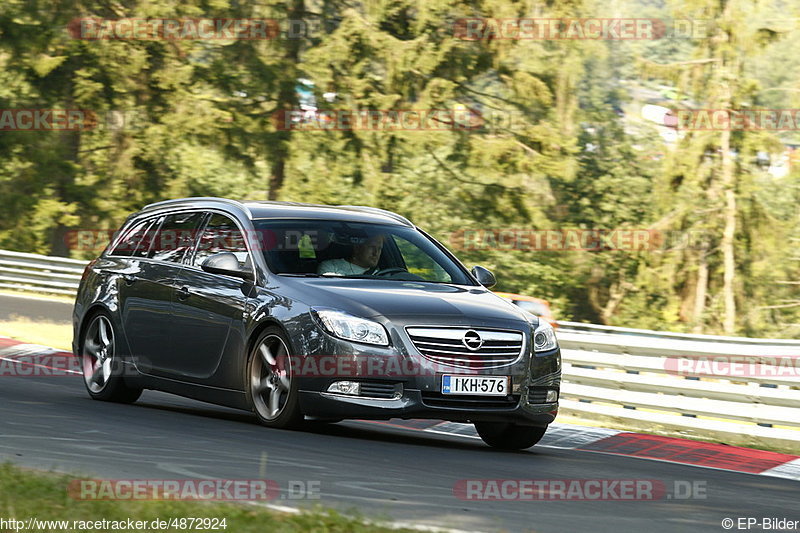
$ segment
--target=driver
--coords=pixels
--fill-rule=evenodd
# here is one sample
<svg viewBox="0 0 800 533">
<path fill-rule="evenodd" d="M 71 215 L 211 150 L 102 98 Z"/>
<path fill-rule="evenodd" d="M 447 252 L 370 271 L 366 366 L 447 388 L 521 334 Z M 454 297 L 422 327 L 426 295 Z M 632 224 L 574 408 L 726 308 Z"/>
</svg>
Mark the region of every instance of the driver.
<svg viewBox="0 0 800 533">
<path fill-rule="evenodd" d="M 384 238 L 384 235 L 378 234 L 369 238 L 364 242 L 354 246 L 353 253 L 349 259 L 330 259 L 322 262 L 318 268 L 318 273 L 322 275 L 361 275 L 376 268 L 379 259 L 381 255 Z"/>
</svg>

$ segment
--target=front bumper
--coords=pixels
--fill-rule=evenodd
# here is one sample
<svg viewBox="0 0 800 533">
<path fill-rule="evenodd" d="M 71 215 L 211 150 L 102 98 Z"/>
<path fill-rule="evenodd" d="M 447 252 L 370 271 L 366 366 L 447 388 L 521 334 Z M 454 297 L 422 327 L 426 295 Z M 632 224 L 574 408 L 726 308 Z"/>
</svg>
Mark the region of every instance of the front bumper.
<svg viewBox="0 0 800 533">
<path fill-rule="evenodd" d="M 441 396 L 426 394 L 419 390 L 407 389 L 399 399 L 376 399 L 309 391 L 300 391 L 300 405 L 305 414 L 321 418 L 344 419 L 388 419 L 392 418 L 409 419 L 413 418 L 442 420 L 460 422 L 474 422 L 478 421 L 505 422 L 544 427 L 555 421 L 558 409 L 558 403 L 530 403 L 525 396 L 519 398 L 515 404 L 477 407 L 471 405 L 459 404 L 455 398 L 449 399 L 450 405 L 445 405 L 439 400 Z"/>
<path fill-rule="evenodd" d="M 559 390 L 561 379 L 561 356 L 558 348 L 546 353 L 533 353 L 529 336 L 525 333 L 525 347 L 519 358 L 511 364 L 492 368 L 468 368 L 434 362 L 419 353 L 405 335 L 402 324 L 386 323 L 392 345 L 384 347 L 359 345 L 333 338 L 320 331 L 313 350 L 301 345 L 296 352 L 310 354 L 296 357 L 292 362 L 292 371 L 298 379 L 300 408 L 310 417 L 337 419 L 406 419 L 415 418 L 465 422 L 511 422 L 523 425 L 545 426 L 553 422 L 558 410 L 558 401 L 546 403 L 547 390 Z M 510 388 L 507 396 L 465 396 L 440 394 L 443 374 L 491 376 L 508 376 Z M 362 383 L 362 395 L 355 396 L 328 392 L 330 385 L 337 381 L 356 381 Z M 380 394 L 363 394 L 365 387 Z M 489 324 L 488 327 L 502 328 L 502 324 Z"/>
</svg>

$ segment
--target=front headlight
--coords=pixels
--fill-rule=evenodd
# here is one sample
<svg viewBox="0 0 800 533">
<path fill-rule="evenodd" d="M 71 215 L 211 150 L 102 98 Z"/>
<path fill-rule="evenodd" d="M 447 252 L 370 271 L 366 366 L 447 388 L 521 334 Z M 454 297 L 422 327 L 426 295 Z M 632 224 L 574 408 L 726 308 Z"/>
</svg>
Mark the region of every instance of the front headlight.
<svg viewBox="0 0 800 533">
<path fill-rule="evenodd" d="M 534 330 L 533 337 L 534 351 L 538 353 L 551 351 L 557 348 L 558 345 L 554 329 L 550 323 L 545 320 L 540 318 L 538 327 Z"/>
<path fill-rule="evenodd" d="M 311 311 L 325 330 L 330 334 L 341 339 L 369 344 L 381 345 L 385 346 L 389 344 L 386 330 L 380 323 L 351 315 L 342 311 L 331 309 L 318 309 L 312 308 Z"/>
</svg>

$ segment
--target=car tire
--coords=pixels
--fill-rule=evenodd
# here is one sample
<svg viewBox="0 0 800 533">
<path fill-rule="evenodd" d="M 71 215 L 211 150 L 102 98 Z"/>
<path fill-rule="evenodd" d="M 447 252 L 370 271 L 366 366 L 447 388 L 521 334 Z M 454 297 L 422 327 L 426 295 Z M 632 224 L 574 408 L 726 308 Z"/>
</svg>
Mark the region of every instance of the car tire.
<svg viewBox="0 0 800 533">
<path fill-rule="evenodd" d="M 88 325 L 84 330 L 80 345 L 80 362 L 85 386 L 90 397 L 95 400 L 122 403 L 133 403 L 142 395 L 142 388 L 132 387 L 126 383 L 123 374 L 124 365 L 118 349 L 119 342 L 111 319 L 106 313 L 98 313 L 90 317 Z"/>
<path fill-rule="evenodd" d="M 525 426 L 511 423 L 497 422 L 475 422 L 474 424 L 479 435 L 486 444 L 494 448 L 509 450 L 518 450 L 528 448 L 538 443 L 545 434 L 547 427 Z"/>
<path fill-rule="evenodd" d="M 246 366 L 245 387 L 247 401 L 250 408 L 256 415 L 260 423 L 268 427 L 284 429 L 293 429 L 302 426 L 304 417 L 299 405 L 298 381 L 292 377 L 292 359 L 289 350 L 289 342 L 280 328 L 272 326 L 262 331 L 252 345 Z"/>
</svg>

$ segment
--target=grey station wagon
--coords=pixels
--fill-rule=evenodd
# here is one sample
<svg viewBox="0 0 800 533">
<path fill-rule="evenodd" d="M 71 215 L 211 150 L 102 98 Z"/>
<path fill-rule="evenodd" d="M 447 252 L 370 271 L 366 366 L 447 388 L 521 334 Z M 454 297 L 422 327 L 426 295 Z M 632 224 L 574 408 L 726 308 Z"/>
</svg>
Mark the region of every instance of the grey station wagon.
<svg viewBox="0 0 800 533">
<path fill-rule="evenodd" d="M 230 200 L 217 198 L 189 198 L 155 203 L 130 216 L 105 251 L 86 267 L 75 304 L 73 352 L 80 357 L 88 395 L 101 401 L 134 402 L 146 388 L 252 411 L 266 427 L 284 428 L 349 419 L 423 418 L 473 423 L 484 442 L 497 448 L 520 449 L 537 444 L 557 414 L 561 369 L 560 351 L 552 326 L 488 291 L 496 283 L 490 270 L 477 266 L 468 271 L 446 248 L 402 216 L 376 208 Z"/>
</svg>

